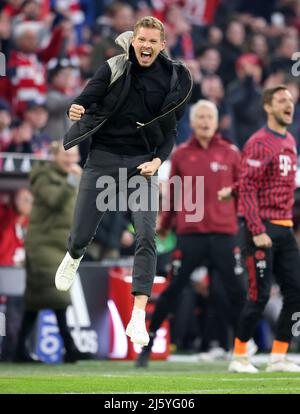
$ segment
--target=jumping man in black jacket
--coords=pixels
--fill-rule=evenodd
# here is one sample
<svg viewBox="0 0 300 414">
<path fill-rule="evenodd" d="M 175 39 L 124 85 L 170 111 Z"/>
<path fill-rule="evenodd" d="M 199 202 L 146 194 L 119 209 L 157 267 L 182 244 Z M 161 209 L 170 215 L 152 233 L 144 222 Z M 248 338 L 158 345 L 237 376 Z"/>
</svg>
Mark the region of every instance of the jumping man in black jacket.
<svg viewBox="0 0 300 414">
<path fill-rule="evenodd" d="M 124 49 L 124 54 L 113 57 L 100 67 L 79 97 L 75 99 L 69 110 L 69 118 L 75 122 L 64 138 L 64 148 L 68 149 L 87 138 L 92 136 L 92 144 L 84 170 L 81 182 L 68 244 L 68 251 L 57 271 L 55 281 L 58 290 L 68 290 L 73 283 L 77 269 L 87 246 L 91 241 L 104 213 L 103 202 L 103 178 L 109 176 L 116 185 L 109 185 L 108 200 L 113 201 L 116 192 L 124 192 L 124 180 L 127 184 L 129 178 L 139 178 L 139 184 L 142 188 L 142 198 L 148 200 L 147 208 L 136 209 L 129 200 L 134 191 L 131 187 L 125 190 L 135 230 L 136 240 L 133 275 L 132 292 L 134 296 L 134 306 L 131 319 L 125 331 L 134 343 L 145 345 L 150 341 L 145 326 L 145 308 L 151 292 L 156 265 L 155 226 L 158 207 L 158 193 L 157 170 L 170 153 L 174 145 L 176 134 L 176 122 L 182 114 L 190 93 L 192 85 L 190 74 L 184 65 L 169 59 L 164 50 L 165 46 L 164 28 L 161 22 L 153 17 L 144 17 L 137 22 L 133 32 L 125 32 L 116 39 L 116 43 Z M 121 167 L 126 172 L 125 181 L 120 174 Z"/>
</svg>

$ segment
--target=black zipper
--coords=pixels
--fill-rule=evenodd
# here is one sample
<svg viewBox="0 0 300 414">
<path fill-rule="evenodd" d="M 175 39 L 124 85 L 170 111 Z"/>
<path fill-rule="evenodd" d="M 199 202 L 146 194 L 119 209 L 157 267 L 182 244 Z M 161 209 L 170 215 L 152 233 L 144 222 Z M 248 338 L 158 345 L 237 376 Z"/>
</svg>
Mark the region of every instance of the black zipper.
<svg viewBox="0 0 300 414">
<path fill-rule="evenodd" d="M 157 120 L 162 118 L 170 113 L 174 111 L 182 105 L 188 98 L 192 90 L 193 84 L 192 80 L 191 75 L 188 69 L 187 70 L 188 72 L 190 77 L 191 83 L 190 89 L 184 99 L 177 105 L 168 111 L 161 115 L 146 123 L 136 122 L 138 125 L 137 129 L 147 126 L 151 124 Z M 169 103 L 168 107 L 170 105 Z"/>
</svg>

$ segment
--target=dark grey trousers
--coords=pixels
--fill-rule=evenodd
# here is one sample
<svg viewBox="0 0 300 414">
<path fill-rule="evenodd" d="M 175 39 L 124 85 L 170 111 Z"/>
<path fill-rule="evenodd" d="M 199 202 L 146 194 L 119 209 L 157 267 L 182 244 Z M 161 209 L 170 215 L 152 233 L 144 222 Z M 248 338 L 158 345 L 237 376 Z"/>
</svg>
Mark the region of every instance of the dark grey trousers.
<svg viewBox="0 0 300 414">
<path fill-rule="evenodd" d="M 151 160 L 149 155 L 132 156 L 115 154 L 100 150 L 92 149 L 89 155 L 83 171 L 75 208 L 73 221 L 68 243 L 68 251 L 73 258 L 78 258 L 83 255 L 88 245 L 92 240 L 104 214 L 109 209 L 126 210 L 130 212 L 135 232 L 136 245 L 134 260 L 132 294 L 143 294 L 150 296 L 156 269 L 156 259 L 155 228 L 158 209 L 159 195 L 158 177 L 156 175 L 148 179 L 141 176 L 136 168 L 139 164 Z"/>
</svg>

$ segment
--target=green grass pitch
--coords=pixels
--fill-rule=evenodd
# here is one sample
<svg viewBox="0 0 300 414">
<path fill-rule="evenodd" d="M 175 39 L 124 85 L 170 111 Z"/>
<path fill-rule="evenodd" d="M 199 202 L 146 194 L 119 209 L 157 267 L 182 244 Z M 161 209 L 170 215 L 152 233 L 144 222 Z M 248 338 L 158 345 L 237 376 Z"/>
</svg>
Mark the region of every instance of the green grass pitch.
<svg viewBox="0 0 300 414">
<path fill-rule="evenodd" d="M 264 366 L 259 374 L 231 374 L 226 371 L 227 363 L 223 362 L 205 363 L 164 362 L 158 361 L 151 363 L 148 369 L 135 369 L 133 361 L 88 361 L 75 364 L 50 365 L 28 365 L 0 363 L 0 394 L 58 394 L 65 393 L 78 394 L 94 394 L 141 393 L 164 394 L 184 393 L 199 394 L 300 394 L 300 373 L 267 373 L 263 371 Z"/>
</svg>

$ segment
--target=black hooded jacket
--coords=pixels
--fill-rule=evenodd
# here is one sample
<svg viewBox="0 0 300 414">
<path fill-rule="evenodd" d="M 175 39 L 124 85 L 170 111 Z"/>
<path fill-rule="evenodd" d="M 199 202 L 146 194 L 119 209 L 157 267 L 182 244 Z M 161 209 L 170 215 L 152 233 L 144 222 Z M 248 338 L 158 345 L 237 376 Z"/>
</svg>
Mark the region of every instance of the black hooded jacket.
<svg viewBox="0 0 300 414">
<path fill-rule="evenodd" d="M 132 60 L 129 59 L 130 43 L 132 32 L 125 32 L 116 39 L 116 43 L 123 47 L 126 53 L 111 58 L 103 65 L 99 69 L 78 98 L 72 102 L 82 105 L 86 110 L 80 121 L 75 122 L 64 137 L 65 150 L 92 136 L 94 143 L 98 142 L 101 146 L 101 133 L 103 137 L 103 141 L 107 143 L 107 133 L 106 122 L 112 120 L 117 123 L 118 115 L 122 111 L 130 90 L 132 79 Z M 157 116 L 151 116 L 146 119 L 136 119 L 136 129 L 147 151 L 164 161 L 172 150 L 176 135 L 176 123 L 183 113 L 190 96 L 192 87 L 192 80 L 189 72 L 183 64 L 169 59 L 165 53 L 161 52 L 157 58 L 160 66 L 164 68 L 164 73 L 169 73 L 169 90 L 166 94 L 160 110 Z M 122 136 L 122 130 L 119 135 Z"/>
</svg>

